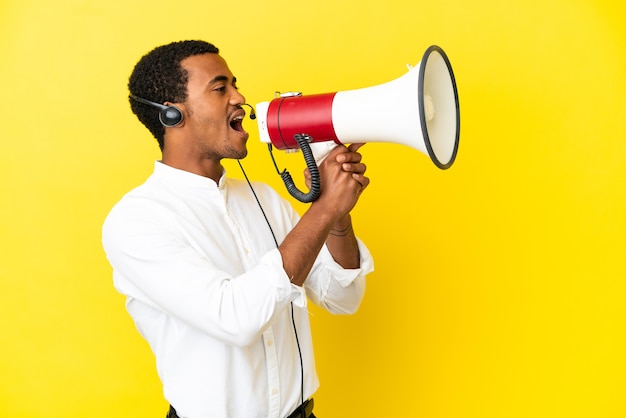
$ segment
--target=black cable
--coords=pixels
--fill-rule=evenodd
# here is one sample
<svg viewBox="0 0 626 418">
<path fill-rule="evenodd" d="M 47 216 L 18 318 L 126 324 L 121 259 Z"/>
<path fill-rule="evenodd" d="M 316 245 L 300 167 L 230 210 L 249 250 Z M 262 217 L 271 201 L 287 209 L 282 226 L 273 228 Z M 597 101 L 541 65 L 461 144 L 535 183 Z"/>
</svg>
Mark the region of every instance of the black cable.
<svg viewBox="0 0 626 418">
<path fill-rule="evenodd" d="M 237 160 L 238 163 L 242 172 L 257 203 L 268 226 L 273 239 L 276 246 L 278 249 L 279 244 L 266 214 L 255 191 L 254 190 L 250 181 L 240 161 L 241 160 Z"/>
<path fill-rule="evenodd" d="M 308 193 L 304 193 L 298 189 L 289 172 L 284 168 L 281 172 L 278 168 L 272 152 L 272 143 L 268 144 L 268 149 L 277 172 L 281 177 L 289 193 L 296 199 L 304 203 L 309 203 L 315 201 L 319 197 L 321 189 L 321 185 L 319 172 L 315 158 L 309 144 L 312 138 L 310 136 L 303 134 L 296 134 L 294 137 L 302 151 L 304 159 L 310 174 L 311 180 L 311 185 Z"/>
<path fill-rule="evenodd" d="M 294 312 L 293 302 L 290 302 L 291 308 L 291 313 L 292 325 L 295 337 L 298 350 L 299 356 L 301 375 L 300 384 L 301 382 L 301 405 L 305 404 L 304 403 L 304 374 L 303 359 L 296 326 Z M 237 160 L 241 170 L 258 205 L 268 226 L 273 239 L 277 249 L 279 246 L 277 239 L 274 233 L 273 229 L 253 187 L 240 161 L 241 160 Z M 303 407 L 302 414 L 303 418 L 305 413 Z"/>
<path fill-rule="evenodd" d="M 298 350 L 300 363 L 301 377 L 301 398 L 302 414 L 303 418 L 305 414 L 304 407 L 304 371 L 302 354 L 299 341 L 298 334 L 297 334 L 295 321 L 294 312 L 293 302 L 290 302 L 291 306 L 291 316 L 294 333 Z"/>
</svg>

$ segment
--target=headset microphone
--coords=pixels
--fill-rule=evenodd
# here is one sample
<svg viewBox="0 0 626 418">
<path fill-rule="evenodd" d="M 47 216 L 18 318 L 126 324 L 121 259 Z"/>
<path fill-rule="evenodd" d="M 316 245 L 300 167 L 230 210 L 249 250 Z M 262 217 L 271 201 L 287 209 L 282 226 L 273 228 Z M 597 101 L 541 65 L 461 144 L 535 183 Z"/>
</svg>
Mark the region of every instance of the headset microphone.
<svg viewBox="0 0 626 418">
<path fill-rule="evenodd" d="M 253 106 L 249 104 L 245 103 L 244 102 L 243 106 L 247 106 L 250 107 L 251 110 L 249 116 L 252 120 L 256 119 L 256 114 L 255 114 Z"/>
<path fill-rule="evenodd" d="M 159 119 L 163 126 L 168 127 L 174 127 L 179 125 L 183 120 L 183 115 L 180 109 L 174 106 L 168 105 L 163 105 L 137 96 L 130 94 L 130 98 L 138 102 L 160 109 Z M 243 106 L 248 106 L 251 110 L 249 115 L 252 120 L 256 119 L 256 115 L 253 106 L 244 102 Z"/>
<path fill-rule="evenodd" d="M 168 127 L 174 127 L 179 125 L 183 120 L 183 114 L 181 110 L 174 106 L 168 105 L 163 105 L 131 94 L 129 97 L 138 102 L 160 109 L 159 119 L 163 126 Z"/>
</svg>

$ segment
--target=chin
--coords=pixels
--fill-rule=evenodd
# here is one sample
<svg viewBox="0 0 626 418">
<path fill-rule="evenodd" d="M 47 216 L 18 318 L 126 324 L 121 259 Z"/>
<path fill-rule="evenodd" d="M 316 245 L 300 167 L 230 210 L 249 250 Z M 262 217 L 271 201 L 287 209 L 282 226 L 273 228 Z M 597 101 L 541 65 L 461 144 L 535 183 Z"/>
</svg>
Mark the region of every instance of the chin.
<svg viewBox="0 0 626 418">
<path fill-rule="evenodd" d="M 247 148 L 243 148 L 245 149 L 233 149 L 231 153 L 233 159 L 243 159 L 248 155 L 248 151 Z"/>
</svg>

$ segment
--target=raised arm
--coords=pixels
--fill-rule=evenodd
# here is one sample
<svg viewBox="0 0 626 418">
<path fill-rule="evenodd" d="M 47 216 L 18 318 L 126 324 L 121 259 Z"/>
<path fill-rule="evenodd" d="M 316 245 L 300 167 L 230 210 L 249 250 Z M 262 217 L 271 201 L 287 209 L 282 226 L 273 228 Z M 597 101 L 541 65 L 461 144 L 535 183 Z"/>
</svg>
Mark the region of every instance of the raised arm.
<svg viewBox="0 0 626 418">
<path fill-rule="evenodd" d="M 361 162 L 361 156 L 357 151 L 362 144 L 353 144 L 348 147 L 337 146 L 319 166 L 322 187 L 320 197 L 312 203 L 297 225 L 287 236 L 279 247 L 283 260 L 283 268 L 295 285 L 303 284 L 320 250 L 325 243 L 336 262 L 345 268 L 359 268 L 359 252 L 351 221 L 350 212 L 357 202 L 362 192 L 369 184 L 369 179 L 364 176 L 367 167 Z"/>
</svg>

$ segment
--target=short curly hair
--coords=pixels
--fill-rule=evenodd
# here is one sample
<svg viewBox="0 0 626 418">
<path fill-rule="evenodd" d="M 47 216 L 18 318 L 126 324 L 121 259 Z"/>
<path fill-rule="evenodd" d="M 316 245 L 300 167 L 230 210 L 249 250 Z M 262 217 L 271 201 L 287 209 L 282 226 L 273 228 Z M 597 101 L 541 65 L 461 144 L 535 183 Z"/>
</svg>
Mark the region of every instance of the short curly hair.
<svg viewBox="0 0 626 418">
<path fill-rule="evenodd" d="M 219 49 L 212 44 L 204 41 L 194 40 L 179 41 L 157 47 L 142 57 L 135 67 L 129 78 L 128 87 L 130 93 L 129 98 L 131 109 L 138 118 L 148 129 L 157 140 L 161 150 L 163 150 L 165 129 L 159 120 L 159 109 L 133 100 L 131 96 L 137 96 L 157 103 L 172 102 L 183 102 L 187 96 L 187 87 L 188 75 L 186 70 L 181 67 L 180 62 L 188 57 L 208 53 L 219 54 Z"/>
</svg>

